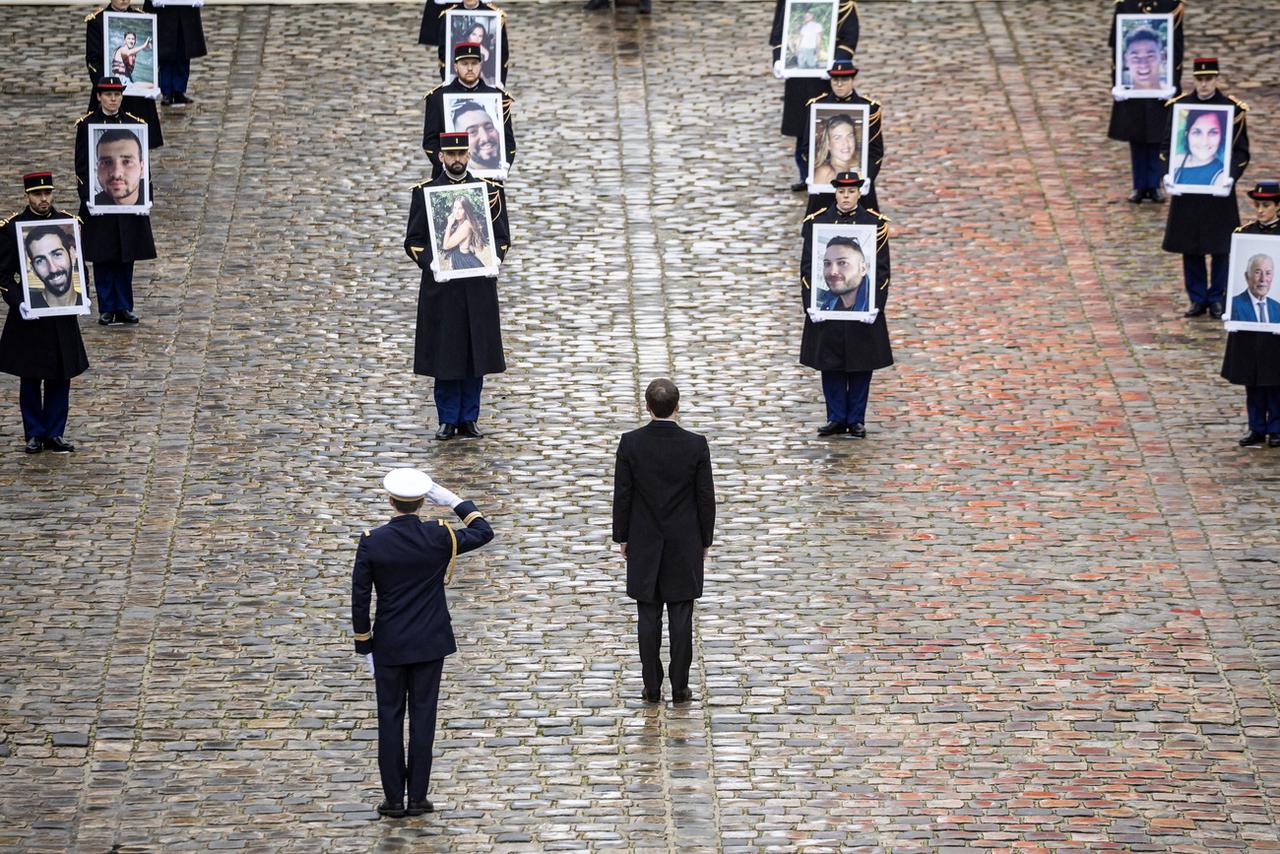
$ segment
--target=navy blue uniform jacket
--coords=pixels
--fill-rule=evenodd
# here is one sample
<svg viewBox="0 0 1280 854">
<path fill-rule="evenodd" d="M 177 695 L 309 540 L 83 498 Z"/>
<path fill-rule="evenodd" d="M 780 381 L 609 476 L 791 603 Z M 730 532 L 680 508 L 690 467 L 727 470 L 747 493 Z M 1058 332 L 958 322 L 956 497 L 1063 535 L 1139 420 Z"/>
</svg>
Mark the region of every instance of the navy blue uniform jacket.
<svg viewBox="0 0 1280 854">
<path fill-rule="evenodd" d="M 352 621 L 357 654 L 374 653 L 375 665 L 404 665 L 440 659 L 457 651 L 445 594 L 445 576 L 451 554 L 451 535 L 444 523 L 422 520 L 416 515 L 401 515 L 360 538 L 352 576 Z M 494 531 L 471 502 L 464 501 L 454 510 L 468 527 L 455 530 L 458 555 L 478 548 L 492 540 Z M 377 622 L 371 626 L 370 614 L 371 593 L 377 589 Z M 372 639 L 359 639 L 372 631 Z"/>
</svg>

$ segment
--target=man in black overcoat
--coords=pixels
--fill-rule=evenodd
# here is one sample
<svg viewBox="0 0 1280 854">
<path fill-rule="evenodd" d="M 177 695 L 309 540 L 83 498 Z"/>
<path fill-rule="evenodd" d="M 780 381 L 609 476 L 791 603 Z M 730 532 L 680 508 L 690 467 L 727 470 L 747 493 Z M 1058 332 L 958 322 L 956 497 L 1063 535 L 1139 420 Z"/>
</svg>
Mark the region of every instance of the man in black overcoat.
<svg viewBox="0 0 1280 854">
<path fill-rule="evenodd" d="M 34 454 L 46 449 L 64 454 L 75 448 L 63 438 L 69 411 L 70 380 L 88 369 L 88 361 L 75 315 L 67 315 L 36 318 L 26 316 L 29 308 L 23 301 L 20 270 L 23 261 L 17 245 L 15 223 L 75 218 L 53 207 L 53 177 L 51 172 L 35 172 L 24 176 L 24 189 L 27 195 L 27 207 L 0 223 L 0 293 L 9 309 L 0 338 L 0 371 L 20 377 L 19 402 L 23 420 L 26 452 Z"/>
<path fill-rule="evenodd" d="M 447 30 L 447 12 L 452 11 L 495 11 L 499 13 L 501 22 L 499 79 L 486 82 L 503 87 L 506 85 L 509 56 L 506 13 L 493 4 L 479 0 L 463 0 L 446 4 L 438 4 L 431 0 L 426 1 L 418 40 L 420 44 L 437 47 L 439 71 L 442 81 L 446 75 L 447 40 L 451 37 Z"/>
<path fill-rule="evenodd" d="M 159 80 L 163 104 L 176 107 L 184 107 L 194 101 L 187 94 L 192 59 L 207 55 L 207 51 L 200 8 L 196 6 L 174 5 L 155 6 L 151 0 L 145 0 L 144 10 L 157 16 L 157 53 Z"/>
<path fill-rule="evenodd" d="M 81 201 L 80 217 L 83 222 L 82 235 L 84 259 L 93 263 L 93 277 L 99 304 L 99 323 L 103 325 L 136 324 L 140 320 L 133 310 L 134 306 L 132 286 L 135 262 L 157 258 L 149 215 L 89 213 L 90 169 L 96 168 L 89 146 L 88 126 L 99 124 L 144 124 L 140 118 L 124 111 L 121 106 L 123 86 L 116 77 L 104 77 L 94 86 L 101 106 L 80 119 L 76 124 L 75 162 L 77 186 Z"/>
<path fill-rule="evenodd" d="M 1108 131 L 1109 139 L 1128 142 L 1130 146 L 1133 188 L 1128 201 L 1140 204 L 1145 198 L 1159 203 L 1165 199 L 1160 185 L 1163 172 L 1159 158 L 1162 143 L 1166 142 L 1169 110 L 1163 98 L 1129 98 L 1125 92 L 1117 88 L 1112 90 L 1114 98 Z M 1114 77 L 1116 37 L 1116 16 L 1123 14 L 1173 14 L 1173 79 L 1169 82 L 1174 94 L 1179 91 L 1183 59 L 1183 28 L 1184 0 L 1115 0 L 1109 43 Z"/>
<path fill-rule="evenodd" d="M 1280 447 L 1280 333 L 1243 330 L 1228 333 L 1221 375 L 1229 383 L 1245 386 L 1248 433 L 1238 441 L 1241 447 L 1261 447 L 1264 441 L 1271 447 Z M 1257 216 L 1254 221 L 1237 229 L 1238 233 L 1280 236 L 1280 181 L 1272 180 L 1259 183 L 1247 193 L 1254 203 Z M 1273 322 L 1280 318 L 1267 318 Z"/>
<path fill-rule="evenodd" d="M 845 171 L 834 178 L 835 204 L 807 216 L 802 229 L 801 294 L 805 315 L 799 363 L 821 372 L 823 392 L 826 403 L 827 422 L 817 431 L 822 437 L 847 433 L 857 438 L 866 438 L 865 414 L 873 371 L 891 366 L 893 361 L 884 309 L 887 301 L 890 278 L 890 257 L 888 239 L 888 219 L 860 204 L 861 175 Z M 810 307 L 811 289 L 809 274 L 813 248 L 813 224 L 854 224 L 876 225 L 874 318 L 868 323 L 852 320 L 824 320 Z"/>
<path fill-rule="evenodd" d="M 479 438 L 483 435 L 477 426 L 484 375 L 505 372 L 496 277 L 472 276 L 437 282 L 434 274 L 442 268 L 432 246 L 423 188 L 478 181 L 487 187 L 494 246 L 500 263 L 509 249 L 509 231 L 504 190 L 499 182 L 473 178 L 467 170 L 468 155 L 467 134 L 441 134 L 438 145 L 444 170 L 438 178 L 414 187 L 405 242 L 406 253 L 422 270 L 418 304 L 415 344 L 414 373 L 435 378 L 434 395 L 439 425 L 435 438 L 445 441 L 456 436 Z"/>
<path fill-rule="evenodd" d="M 619 545 L 627 566 L 627 596 L 637 601 L 638 637 L 646 702 L 660 702 L 663 669 L 660 657 L 662 611 L 666 605 L 670 638 L 670 676 L 673 703 L 692 700 L 688 682 L 692 655 L 694 601 L 703 594 L 704 559 L 714 537 L 715 495 L 708 443 L 704 436 L 684 430 L 676 422 L 680 392 L 672 381 L 662 377 L 651 382 L 645 392 L 646 407 L 653 418 L 647 426 L 623 434 L 616 451 L 612 538 Z"/>
<path fill-rule="evenodd" d="M 504 175 L 514 162 L 516 144 L 512 121 L 512 99 L 503 89 L 485 83 L 480 76 L 479 45 L 464 43 L 455 48 L 454 81 L 433 88 L 424 98 L 424 115 L 423 148 L 433 165 L 432 178 L 440 178 L 442 167 L 437 143 L 441 134 L 446 132 L 448 127 L 444 110 L 444 98 L 445 94 L 470 93 L 501 93 L 502 115 L 502 131 L 505 141 L 505 158 Z"/>
<path fill-rule="evenodd" d="M 457 555 L 477 549 L 493 540 L 493 530 L 472 502 L 464 501 L 414 468 L 392 470 L 383 481 L 395 514 L 389 523 L 364 534 L 359 541 L 352 576 L 352 622 L 356 654 L 365 655 L 375 680 L 378 709 L 378 762 L 385 800 L 376 809 L 383 816 L 419 815 L 435 810 L 428 797 L 438 697 L 444 658 L 457 650 L 445 593 Z M 423 521 L 417 514 L 426 499 L 437 505 L 451 507 L 466 527 L 457 530 L 441 520 Z M 410 717 L 407 762 L 404 741 L 404 720 L 407 708 Z M 370 605 L 374 589 L 377 595 L 376 622 L 370 623 Z"/>
<path fill-rule="evenodd" d="M 132 7 L 129 0 L 111 0 L 108 6 L 96 10 L 85 17 L 86 31 L 85 61 L 92 88 L 87 110 L 93 111 L 98 107 L 97 96 L 97 85 L 104 76 L 112 76 L 109 65 L 104 66 L 103 27 L 102 13 L 107 11 L 126 13 L 141 14 L 141 10 Z M 163 146 L 163 135 L 159 113 L 154 99 L 142 96 L 126 95 L 122 107 L 124 111 L 140 118 L 148 127 L 148 148 L 154 150 Z"/>
<path fill-rule="evenodd" d="M 824 92 L 826 81 L 819 77 L 785 77 L 781 134 L 797 139 L 794 156 L 800 179 L 790 187 L 796 193 L 806 189 L 807 164 L 801 146 L 801 140 L 808 117 L 808 102 Z M 859 18 L 854 0 L 841 0 L 837 13 L 836 45 L 833 60 L 844 59 L 853 60 L 859 40 Z M 782 48 L 785 26 L 785 12 L 786 0 L 776 0 L 770 40 L 775 77 L 783 78 Z"/>
<path fill-rule="evenodd" d="M 875 182 L 880 172 L 884 156 L 884 141 L 882 131 L 882 108 L 880 102 L 858 94 L 855 88 L 855 79 L 859 71 L 852 61 L 842 59 L 833 62 L 828 72 L 829 82 L 824 92 L 810 100 L 806 106 L 806 119 L 798 142 L 804 158 L 807 176 L 811 125 L 808 114 L 813 105 L 835 104 L 866 105 L 869 111 L 867 131 L 868 139 L 868 166 L 861 198 L 862 206 L 879 211 Z M 834 196 L 829 193 L 815 193 L 811 191 L 806 216 L 821 208 L 834 206 Z"/>
<path fill-rule="evenodd" d="M 1197 317 L 1207 312 L 1215 319 L 1223 316 L 1225 305 L 1231 234 L 1241 224 L 1235 191 L 1235 181 L 1242 176 L 1250 161 L 1246 116 L 1249 107 L 1243 102 L 1220 91 L 1218 84 L 1219 65 L 1216 58 L 1196 58 L 1194 62 L 1194 90 L 1169 101 L 1169 106 L 1178 103 L 1192 105 L 1233 105 L 1235 109 L 1231 140 L 1230 163 L 1217 181 L 1218 195 L 1192 194 L 1175 195 L 1171 200 L 1162 249 L 1182 255 L 1185 287 L 1189 301 L 1184 317 Z M 1169 144 L 1172 130 L 1172 108 L 1161 153 L 1162 161 L 1167 164 L 1171 155 Z M 1210 256 L 1210 272 L 1206 272 L 1206 256 Z"/>
</svg>

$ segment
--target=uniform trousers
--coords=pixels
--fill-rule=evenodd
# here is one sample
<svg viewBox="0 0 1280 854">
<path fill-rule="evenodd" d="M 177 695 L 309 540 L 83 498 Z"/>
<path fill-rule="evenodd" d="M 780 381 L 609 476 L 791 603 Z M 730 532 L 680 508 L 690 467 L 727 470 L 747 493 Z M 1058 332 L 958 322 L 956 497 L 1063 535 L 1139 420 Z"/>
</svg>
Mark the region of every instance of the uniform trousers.
<svg viewBox="0 0 1280 854">
<path fill-rule="evenodd" d="M 1280 386 L 1246 386 L 1246 407 L 1248 418 L 1248 426 L 1251 431 L 1266 434 L 1280 434 Z"/>
<path fill-rule="evenodd" d="M 1160 187 L 1164 173 L 1160 160 L 1160 143 L 1150 143 L 1130 142 L 1130 148 L 1133 179 L 1133 188 L 1139 190 L 1153 190 Z"/>
<path fill-rule="evenodd" d="M 132 284 L 134 263 L 130 262 L 93 262 L 93 275 L 100 313 L 112 313 L 120 311 L 133 311 L 133 295 Z"/>
<path fill-rule="evenodd" d="M 660 691 L 664 673 L 660 656 L 662 636 L 662 615 L 664 603 L 637 601 L 638 619 L 638 638 L 645 692 L 656 693 Z M 666 603 L 670 641 L 670 679 L 673 691 L 682 692 L 688 689 L 689 672 L 692 660 L 692 621 L 694 600 Z"/>
<path fill-rule="evenodd" d="M 387 665 L 378 663 L 375 656 L 375 679 L 378 713 L 378 758 L 380 774 L 386 800 L 393 804 L 402 802 L 407 789 L 409 801 L 426 800 L 431 770 L 439 691 L 444 659 L 401 665 Z M 407 761 L 404 740 L 404 720 L 407 707 L 409 718 L 409 735 Z"/>
<path fill-rule="evenodd" d="M 872 371 L 821 371 L 823 393 L 826 403 L 828 421 L 848 425 L 864 423 Z"/>
<path fill-rule="evenodd" d="M 19 400 L 23 421 L 25 438 L 29 440 L 33 438 L 45 439 L 63 436 L 69 412 L 69 402 L 70 378 L 61 380 L 20 378 Z"/>
<path fill-rule="evenodd" d="M 434 385 L 434 398 L 440 424 L 450 424 L 457 425 L 467 421 L 475 421 L 479 419 L 481 392 L 483 385 L 483 377 L 468 377 L 468 378 L 448 380 L 436 379 Z"/>
<path fill-rule="evenodd" d="M 1207 271 L 1207 267 L 1204 255 L 1193 255 L 1183 254 L 1184 282 L 1190 302 L 1198 304 L 1225 303 L 1229 265 L 1229 254 L 1215 254 L 1211 256 L 1211 279 Z"/>
<path fill-rule="evenodd" d="M 181 59 L 161 60 L 159 67 L 159 83 L 162 94 L 167 96 L 177 93 L 185 93 L 188 85 L 191 65 L 190 59 L 185 57 Z"/>
<path fill-rule="evenodd" d="M 794 152 L 794 159 L 800 175 L 800 181 L 804 181 L 808 179 L 807 149 L 803 144 L 801 139 L 797 136 Z"/>
</svg>

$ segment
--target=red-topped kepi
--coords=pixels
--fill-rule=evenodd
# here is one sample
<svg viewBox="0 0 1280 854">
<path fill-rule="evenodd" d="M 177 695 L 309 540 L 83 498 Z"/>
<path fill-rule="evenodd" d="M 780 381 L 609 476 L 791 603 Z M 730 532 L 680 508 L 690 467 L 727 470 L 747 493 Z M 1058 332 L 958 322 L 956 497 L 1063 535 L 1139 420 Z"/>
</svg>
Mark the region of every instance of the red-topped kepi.
<svg viewBox="0 0 1280 854">
<path fill-rule="evenodd" d="M 1196 57 L 1193 62 L 1193 75 L 1198 76 L 1214 76 L 1219 74 L 1219 66 L 1218 59 L 1213 57 Z"/>
<path fill-rule="evenodd" d="M 24 191 L 28 193 L 37 191 L 46 190 L 52 191 L 54 188 L 52 172 L 46 171 L 30 172 L 23 176 Z"/>
<path fill-rule="evenodd" d="M 463 42 L 455 45 L 453 57 L 455 62 L 462 59 L 470 59 L 483 60 L 482 46 L 478 43 L 472 42 Z"/>
<path fill-rule="evenodd" d="M 836 174 L 831 182 L 832 186 L 838 189 L 843 188 L 861 187 L 863 180 L 857 171 L 847 171 Z"/>
<path fill-rule="evenodd" d="M 95 85 L 95 92 L 112 91 L 117 91 L 124 92 L 125 85 L 118 76 L 107 76 L 100 79 Z"/>
<path fill-rule="evenodd" d="M 1280 180 L 1259 180 L 1253 188 L 1247 192 L 1249 198 L 1259 201 L 1269 201 L 1280 202 Z"/>
<path fill-rule="evenodd" d="M 438 146 L 440 151 L 465 151 L 469 150 L 469 134 L 465 132 L 443 132 L 438 135 Z"/>
</svg>

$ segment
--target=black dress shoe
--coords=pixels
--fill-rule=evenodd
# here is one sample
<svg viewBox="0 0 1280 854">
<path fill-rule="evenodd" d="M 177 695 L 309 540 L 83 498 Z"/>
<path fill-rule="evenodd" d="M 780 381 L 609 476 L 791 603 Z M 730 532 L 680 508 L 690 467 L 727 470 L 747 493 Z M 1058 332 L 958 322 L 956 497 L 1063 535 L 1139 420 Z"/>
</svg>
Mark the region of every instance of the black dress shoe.
<svg viewBox="0 0 1280 854">
<path fill-rule="evenodd" d="M 1129 194 L 1128 199 L 1129 203 L 1139 204 L 1147 197 L 1147 190 L 1141 189 L 1135 189 Z"/>
<path fill-rule="evenodd" d="M 99 321 L 100 325 L 108 326 L 117 324 L 116 316 L 116 312 L 104 312 L 100 314 Z"/>
<path fill-rule="evenodd" d="M 406 816 L 406 810 L 402 802 L 396 802 L 384 801 L 376 807 L 379 815 L 392 818 L 400 818 Z"/>
<path fill-rule="evenodd" d="M 638 13 L 647 15 L 652 12 L 651 0 L 639 0 L 638 7 Z"/>
<path fill-rule="evenodd" d="M 1238 441 L 1239 446 L 1247 448 L 1256 447 L 1262 447 L 1267 438 L 1264 434 L 1252 430 Z"/>
<path fill-rule="evenodd" d="M 115 313 L 116 320 L 121 323 L 126 324 L 138 324 L 140 320 L 139 316 L 128 310 L 124 310 Z"/>
<path fill-rule="evenodd" d="M 1212 319 L 1221 319 L 1225 311 L 1225 307 L 1223 303 L 1219 302 L 1210 303 L 1208 310 Z"/>
<path fill-rule="evenodd" d="M 471 438 L 483 438 L 483 433 L 478 428 L 474 421 L 462 421 L 457 428 L 457 432 L 459 436 Z"/>
<path fill-rule="evenodd" d="M 645 703 L 657 703 L 661 702 L 661 691 L 656 691 L 644 690 L 642 693 L 642 698 Z"/>
<path fill-rule="evenodd" d="M 1202 316 L 1209 310 L 1209 306 L 1207 304 L 1199 303 L 1191 303 L 1188 308 L 1184 311 L 1183 316 L 1187 318 Z"/>
<path fill-rule="evenodd" d="M 434 812 L 434 807 L 431 801 L 427 799 L 417 801 L 410 799 L 407 806 L 407 815 L 412 816 L 417 816 L 429 813 Z"/>
<path fill-rule="evenodd" d="M 848 433 L 856 438 L 865 438 L 867 434 L 864 425 L 861 423 L 855 423 L 849 427 Z"/>
<path fill-rule="evenodd" d="M 31 438 L 26 441 L 24 449 L 26 453 L 31 454 L 39 453 L 43 450 L 44 444 L 42 438 Z"/>
<path fill-rule="evenodd" d="M 808 188 L 807 182 L 803 180 L 793 183 L 790 187 L 791 191 L 795 192 L 799 192 L 807 190 Z"/>
<path fill-rule="evenodd" d="M 1267 441 L 1268 447 L 1273 448 L 1280 447 L 1280 433 L 1268 434 Z"/>
<path fill-rule="evenodd" d="M 178 106 L 185 106 L 193 103 L 193 99 L 188 96 L 185 92 L 177 92 L 179 93 L 174 93 L 172 97 L 173 105 Z"/>
<path fill-rule="evenodd" d="M 847 425 L 833 421 L 829 421 L 817 430 L 819 436 L 827 436 L 841 434 L 847 431 Z"/>
<path fill-rule="evenodd" d="M 675 704 L 681 704 L 690 702 L 693 698 L 692 691 L 688 688 L 681 690 L 673 690 L 672 701 Z"/>
<path fill-rule="evenodd" d="M 1162 188 L 1157 187 L 1147 191 L 1147 195 L 1153 202 L 1162 203 L 1166 201 L 1167 197 Z"/>
<path fill-rule="evenodd" d="M 172 106 L 174 103 L 174 96 L 171 94 L 167 94 L 162 97 L 161 104 L 167 106 Z"/>
<path fill-rule="evenodd" d="M 43 439 L 43 444 L 45 449 L 58 453 L 69 453 L 75 450 L 74 446 L 68 443 L 60 436 Z"/>
<path fill-rule="evenodd" d="M 441 424 L 435 434 L 436 440 L 448 440 L 453 438 L 457 433 L 457 427 L 452 424 Z"/>
<path fill-rule="evenodd" d="M 588 0 L 588 2 L 584 4 L 583 9 L 586 11 L 595 11 L 608 8 L 610 4 L 610 0 Z"/>
</svg>

